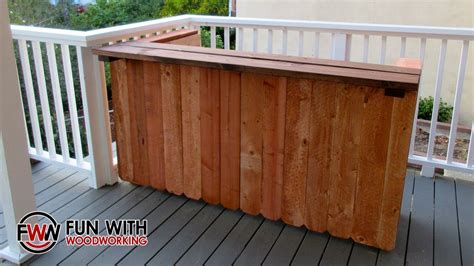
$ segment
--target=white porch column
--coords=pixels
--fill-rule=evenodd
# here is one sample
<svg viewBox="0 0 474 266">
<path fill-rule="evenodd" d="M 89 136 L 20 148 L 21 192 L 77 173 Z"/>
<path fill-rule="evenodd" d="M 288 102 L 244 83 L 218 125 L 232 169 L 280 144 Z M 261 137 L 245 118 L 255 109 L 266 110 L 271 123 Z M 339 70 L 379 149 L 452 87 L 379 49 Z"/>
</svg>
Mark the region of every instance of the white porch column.
<svg viewBox="0 0 474 266">
<path fill-rule="evenodd" d="M 89 155 L 91 159 L 92 176 L 89 181 L 89 185 L 94 188 L 98 188 L 107 184 L 111 185 L 117 182 L 117 174 L 113 166 L 113 158 L 110 126 L 107 93 L 106 89 L 104 64 L 98 60 L 98 56 L 92 54 L 92 48 L 88 47 L 77 47 L 79 68 L 81 87 L 84 103 L 87 138 L 89 150 Z"/>
<path fill-rule="evenodd" d="M 7 3 L 7 1 L 0 1 L 0 194 L 4 215 L 4 219 L 8 240 L 8 246 L 0 251 L 0 258 L 6 259 L 15 263 L 19 263 L 27 259 L 30 255 L 22 250 L 16 239 L 16 224 L 25 214 L 36 209 L 33 187 L 31 168 L 29 161 L 28 151 L 22 104 L 18 80 L 18 75 L 14 56 Z"/>
</svg>

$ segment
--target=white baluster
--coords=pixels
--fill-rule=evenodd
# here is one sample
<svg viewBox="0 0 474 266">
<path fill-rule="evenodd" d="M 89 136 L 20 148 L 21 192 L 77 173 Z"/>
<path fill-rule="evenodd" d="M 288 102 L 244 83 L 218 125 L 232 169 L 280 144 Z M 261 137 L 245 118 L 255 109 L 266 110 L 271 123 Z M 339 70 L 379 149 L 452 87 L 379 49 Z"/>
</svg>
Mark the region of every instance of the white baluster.
<svg viewBox="0 0 474 266">
<path fill-rule="evenodd" d="M 33 87 L 31 72 L 32 70 L 30 64 L 26 40 L 19 40 L 18 42 L 19 46 L 20 58 L 24 80 L 25 88 L 27 99 L 29 113 L 36 153 L 39 155 L 43 155 L 43 147 L 38 119 L 38 114 L 36 104 L 36 99 Z"/>
<path fill-rule="evenodd" d="M 62 101 L 61 92 L 59 81 L 58 71 L 56 59 L 55 45 L 52 43 L 47 43 L 46 45 L 48 58 L 48 62 L 51 79 L 51 82 L 57 120 L 57 124 L 58 128 L 61 147 L 62 157 L 65 162 L 69 161 L 69 153 L 68 142 L 65 124 L 64 114 Z"/>
<path fill-rule="evenodd" d="M 53 131 L 52 127 L 48 96 L 46 88 L 46 84 L 43 65 L 42 54 L 40 44 L 38 41 L 33 41 L 32 44 L 36 75 L 39 90 L 41 107 L 43 116 L 43 120 L 45 131 L 47 143 L 48 151 L 50 158 L 53 159 L 56 157 L 56 153 Z"/>
<path fill-rule="evenodd" d="M 82 144 L 79 125 L 78 119 L 76 99 L 74 87 L 72 70 L 70 54 L 68 45 L 61 45 L 61 50 L 63 66 L 68 103 L 69 111 L 69 116 L 71 124 L 73 140 L 74 149 L 76 162 L 79 166 L 83 164 L 83 157 Z"/>
<path fill-rule="evenodd" d="M 455 143 L 456 138 L 457 134 L 457 127 L 459 115 L 461 104 L 461 99 L 462 95 L 464 78 L 468 53 L 469 45 L 469 41 L 465 40 L 463 43 L 460 60 L 455 93 L 454 106 L 451 124 L 450 130 L 448 147 L 447 152 L 447 161 L 448 163 L 452 162 Z"/>
</svg>

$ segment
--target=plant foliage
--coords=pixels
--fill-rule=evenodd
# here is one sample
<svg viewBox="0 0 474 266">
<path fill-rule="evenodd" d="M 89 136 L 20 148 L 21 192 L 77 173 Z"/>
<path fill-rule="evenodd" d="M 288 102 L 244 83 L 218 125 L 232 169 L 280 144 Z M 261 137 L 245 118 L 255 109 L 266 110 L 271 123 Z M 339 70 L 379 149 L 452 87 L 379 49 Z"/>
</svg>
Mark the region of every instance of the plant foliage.
<svg viewBox="0 0 474 266">
<path fill-rule="evenodd" d="M 434 98 L 431 96 L 428 97 L 420 98 L 419 106 L 418 111 L 418 118 L 420 119 L 431 120 L 434 102 Z M 441 98 L 440 101 L 438 115 L 438 121 L 441 122 L 450 122 L 452 117 L 453 107 L 446 102 L 444 102 Z"/>
</svg>

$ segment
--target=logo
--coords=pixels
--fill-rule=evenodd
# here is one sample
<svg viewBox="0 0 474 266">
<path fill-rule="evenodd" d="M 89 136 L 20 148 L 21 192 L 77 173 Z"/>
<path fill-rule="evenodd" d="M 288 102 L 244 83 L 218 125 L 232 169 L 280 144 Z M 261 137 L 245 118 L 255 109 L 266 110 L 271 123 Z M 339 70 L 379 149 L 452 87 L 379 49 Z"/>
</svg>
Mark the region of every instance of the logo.
<svg viewBox="0 0 474 266">
<path fill-rule="evenodd" d="M 17 225 L 17 240 L 24 249 L 29 252 L 35 254 L 42 254 L 47 252 L 53 248 L 57 244 L 61 226 L 52 216 L 45 212 L 39 211 L 35 211 L 27 214 L 23 217 Z M 33 217 L 37 217 L 37 221 L 41 218 L 46 219 L 41 224 L 37 222 L 33 222 Z"/>
</svg>

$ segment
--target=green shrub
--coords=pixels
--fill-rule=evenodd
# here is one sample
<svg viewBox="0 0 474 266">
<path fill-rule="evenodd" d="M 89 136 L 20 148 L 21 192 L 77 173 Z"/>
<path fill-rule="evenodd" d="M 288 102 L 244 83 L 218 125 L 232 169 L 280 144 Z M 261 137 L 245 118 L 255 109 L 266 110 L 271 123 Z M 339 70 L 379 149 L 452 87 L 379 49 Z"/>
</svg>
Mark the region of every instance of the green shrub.
<svg viewBox="0 0 474 266">
<path fill-rule="evenodd" d="M 420 119 L 431 120 L 434 101 L 434 98 L 431 96 L 428 97 L 420 98 L 419 106 L 418 111 L 418 118 Z M 444 102 L 441 98 L 440 101 L 438 115 L 438 121 L 441 122 L 450 122 L 452 117 L 453 107 L 446 102 Z"/>
<path fill-rule="evenodd" d="M 211 34 L 209 30 L 203 27 L 201 31 L 201 43 L 202 47 L 211 47 Z M 218 33 L 216 33 L 216 48 L 224 48 L 224 44 L 222 36 Z"/>
</svg>

